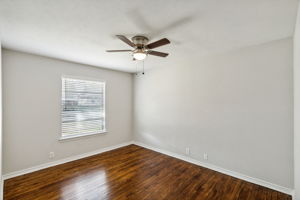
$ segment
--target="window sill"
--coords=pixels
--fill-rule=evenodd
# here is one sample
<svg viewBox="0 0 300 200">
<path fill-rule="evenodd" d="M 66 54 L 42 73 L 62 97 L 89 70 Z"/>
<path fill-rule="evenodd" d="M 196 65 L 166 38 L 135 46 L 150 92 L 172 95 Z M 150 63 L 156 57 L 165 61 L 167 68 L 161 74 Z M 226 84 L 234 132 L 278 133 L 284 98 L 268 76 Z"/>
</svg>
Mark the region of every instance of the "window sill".
<svg viewBox="0 0 300 200">
<path fill-rule="evenodd" d="M 104 131 L 96 133 L 86 134 L 79 134 L 71 136 L 63 136 L 59 138 L 59 141 L 65 141 L 78 139 L 84 137 L 99 135 L 105 134 L 109 131 L 104 130 Z"/>
</svg>

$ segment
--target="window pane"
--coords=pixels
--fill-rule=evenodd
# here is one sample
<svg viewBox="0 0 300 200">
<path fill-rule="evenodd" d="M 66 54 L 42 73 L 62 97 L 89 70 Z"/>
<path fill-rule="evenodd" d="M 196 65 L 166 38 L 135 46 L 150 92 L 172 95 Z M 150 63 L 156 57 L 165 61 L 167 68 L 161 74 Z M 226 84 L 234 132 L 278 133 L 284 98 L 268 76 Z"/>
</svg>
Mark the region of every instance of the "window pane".
<svg viewBox="0 0 300 200">
<path fill-rule="evenodd" d="M 105 83 L 103 82 L 84 80 L 68 78 L 62 78 L 62 136 L 64 137 L 80 135 L 93 134 L 103 132 L 105 129 L 105 118 L 104 97 Z"/>
</svg>

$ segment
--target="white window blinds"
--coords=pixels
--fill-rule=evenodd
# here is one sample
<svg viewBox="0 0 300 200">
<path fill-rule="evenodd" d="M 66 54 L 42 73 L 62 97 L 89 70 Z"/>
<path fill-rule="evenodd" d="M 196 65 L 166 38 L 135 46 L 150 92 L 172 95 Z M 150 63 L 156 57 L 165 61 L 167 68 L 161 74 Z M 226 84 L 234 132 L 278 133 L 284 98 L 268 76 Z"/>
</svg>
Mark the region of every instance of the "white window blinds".
<svg viewBox="0 0 300 200">
<path fill-rule="evenodd" d="M 65 138 L 81 136 L 100 133 L 105 132 L 105 82 L 78 79 L 62 77 L 62 110 L 61 114 L 62 122 L 62 138 Z"/>
</svg>

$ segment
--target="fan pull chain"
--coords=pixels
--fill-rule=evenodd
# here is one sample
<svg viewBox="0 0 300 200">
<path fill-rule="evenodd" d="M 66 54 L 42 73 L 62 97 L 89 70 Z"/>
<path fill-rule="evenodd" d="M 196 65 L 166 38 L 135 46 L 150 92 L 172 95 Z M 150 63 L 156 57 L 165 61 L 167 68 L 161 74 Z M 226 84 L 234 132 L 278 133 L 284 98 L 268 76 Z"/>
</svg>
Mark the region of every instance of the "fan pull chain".
<svg viewBox="0 0 300 200">
<path fill-rule="evenodd" d="M 143 61 L 143 70 L 142 74 L 144 75 L 145 73 L 145 71 L 144 68 L 145 70 L 144 65 L 144 59 Z"/>
<path fill-rule="evenodd" d="M 138 76 L 139 74 L 139 72 L 138 67 L 139 69 L 139 63 L 141 62 L 136 62 L 136 70 L 135 75 Z M 145 73 L 144 59 L 142 62 L 142 75 L 146 74 Z"/>
<path fill-rule="evenodd" d="M 136 64 L 136 72 L 135 74 L 137 77 L 138 73 L 138 61 Z"/>
</svg>

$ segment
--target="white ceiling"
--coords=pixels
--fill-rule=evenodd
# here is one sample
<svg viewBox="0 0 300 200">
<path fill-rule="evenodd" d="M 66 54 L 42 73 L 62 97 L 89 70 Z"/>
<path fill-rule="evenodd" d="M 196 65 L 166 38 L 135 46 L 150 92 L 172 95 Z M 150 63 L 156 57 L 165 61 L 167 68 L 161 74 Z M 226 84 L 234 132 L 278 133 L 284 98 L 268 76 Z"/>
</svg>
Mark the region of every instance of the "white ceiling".
<svg viewBox="0 0 300 200">
<path fill-rule="evenodd" d="M 133 62 L 130 53 L 106 53 L 105 49 L 128 49 L 127 45 L 113 36 L 119 33 L 131 37 L 139 33 L 150 37 L 153 41 L 165 37 L 171 39 L 171 44 L 155 50 L 171 53 L 168 58 L 149 56 L 145 62 L 146 67 L 173 65 L 179 62 L 183 63 L 191 58 L 218 53 L 246 46 L 259 44 L 283 38 L 292 36 L 294 31 L 298 0 L 146 0 L 39 0 L 0 0 L 0 19 L 2 43 L 4 47 L 52 57 L 97 66 L 134 73 L 138 62 Z"/>
</svg>

